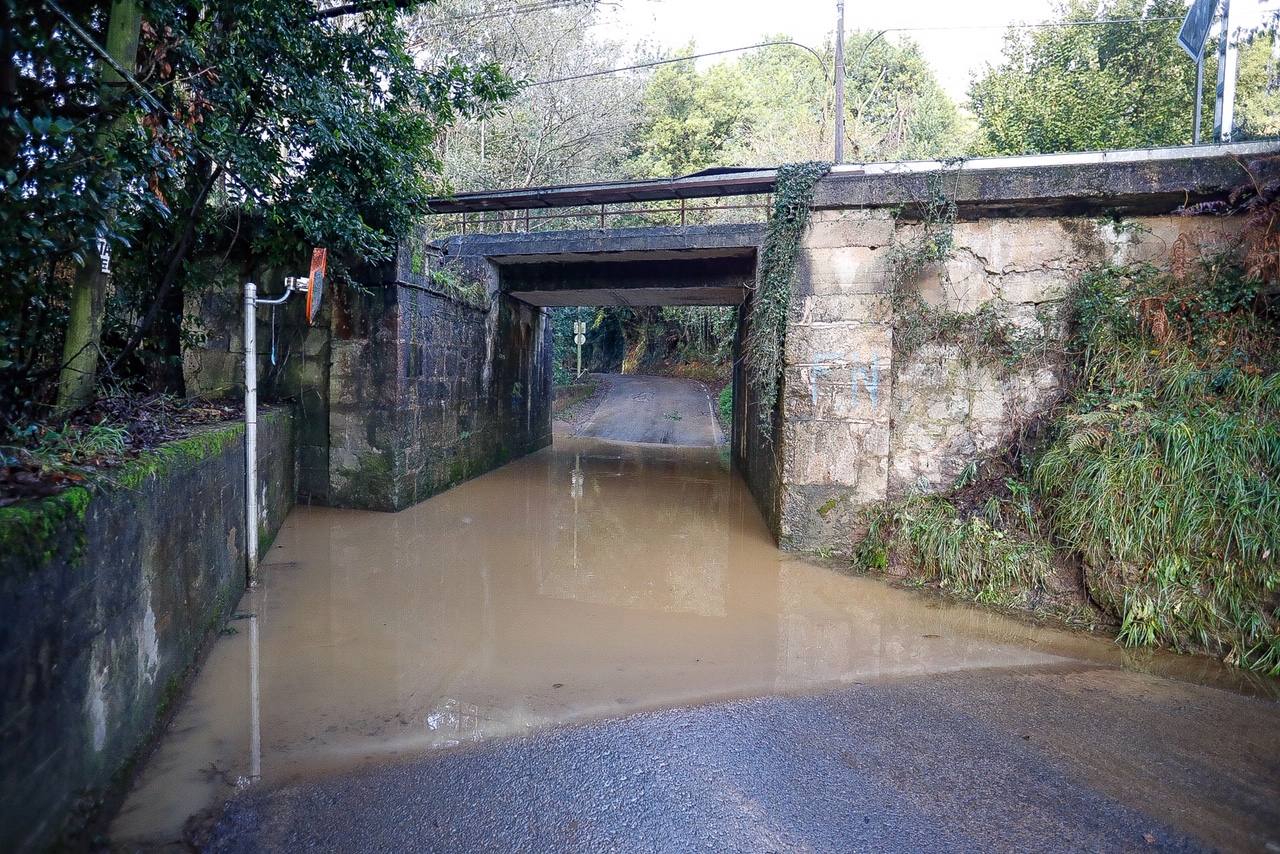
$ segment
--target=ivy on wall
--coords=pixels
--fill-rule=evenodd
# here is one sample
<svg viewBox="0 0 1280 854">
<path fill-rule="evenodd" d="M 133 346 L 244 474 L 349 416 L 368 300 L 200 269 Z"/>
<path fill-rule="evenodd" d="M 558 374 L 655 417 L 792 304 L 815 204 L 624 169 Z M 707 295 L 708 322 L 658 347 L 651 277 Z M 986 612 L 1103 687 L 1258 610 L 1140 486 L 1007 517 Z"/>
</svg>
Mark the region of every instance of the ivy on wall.
<svg viewBox="0 0 1280 854">
<path fill-rule="evenodd" d="M 938 265 L 943 288 L 949 285 L 945 264 L 954 251 L 954 227 L 956 219 L 954 192 L 947 192 L 945 171 L 927 175 L 925 198 L 919 202 L 920 217 L 914 239 L 893 243 L 887 265 L 894 321 L 893 343 L 896 361 L 910 355 L 929 343 L 954 345 L 963 359 L 972 364 L 984 364 L 1009 371 L 1021 365 L 1029 357 L 1044 350 L 1047 343 L 1045 336 L 1020 327 L 1008 319 L 1001 299 L 986 300 L 973 311 L 958 311 L 930 304 L 919 291 L 919 280 L 929 265 Z"/>
<path fill-rule="evenodd" d="M 766 439 L 771 439 L 782 374 L 786 327 L 790 309 L 791 286 L 801 239 L 809 221 L 810 209 L 816 184 L 830 169 L 830 164 L 823 162 L 804 162 L 784 165 L 778 168 L 773 205 L 760 262 L 760 270 L 748 315 L 748 329 L 744 344 L 745 376 L 747 386 L 757 405 L 761 428 Z"/>
</svg>

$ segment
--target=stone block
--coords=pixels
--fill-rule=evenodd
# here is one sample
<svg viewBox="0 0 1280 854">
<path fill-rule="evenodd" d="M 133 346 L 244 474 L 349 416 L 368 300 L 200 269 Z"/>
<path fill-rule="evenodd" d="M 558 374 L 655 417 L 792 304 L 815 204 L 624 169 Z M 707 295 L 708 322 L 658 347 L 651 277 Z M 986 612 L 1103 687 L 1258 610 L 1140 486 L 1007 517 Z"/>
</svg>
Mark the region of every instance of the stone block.
<svg viewBox="0 0 1280 854">
<path fill-rule="evenodd" d="M 848 420 L 872 422 L 888 418 L 893 378 L 887 361 L 872 360 L 871 362 L 824 366 L 795 366 L 785 369 L 784 417 L 788 419 L 815 420 Z"/>
<path fill-rule="evenodd" d="M 943 263 L 926 265 L 915 284 L 927 304 L 950 311 L 973 312 L 996 295 L 993 279 L 979 259 L 969 253 L 961 252 L 953 255 Z"/>
<path fill-rule="evenodd" d="M 884 248 L 857 247 L 802 249 L 797 255 L 797 283 L 801 293 L 823 294 L 840 293 L 872 293 L 883 292 L 886 286 L 886 279 L 888 250 Z"/>
<path fill-rule="evenodd" d="M 885 367 L 890 364 L 892 347 L 892 328 L 886 324 L 864 323 L 801 325 L 790 325 L 787 331 L 785 361 L 787 365 L 812 365 L 822 367 L 836 367 L 866 365 L 876 362 Z"/>
<path fill-rule="evenodd" d="M 840 212 L 820 211 L 814 213 L 802 244 L 806 248 L 882 247 L 892 244 L 894 233 L 894 222 L 887 215 L 875 216 L 855 216 L 853 212 Z M 819 214 L 842 213 L 846 215 L 836 218 Z"/>
<path fill-rule="evenodd" d="M 881 423 L 838 421 L 792 421 L 784 427 L 783 478 L 786 485 L 808 485 L 843 486 L 857 502 L 878 500 L 884 496 L 890 438 L 888 420 Z"/>
<path fill-rule="evenodd" d="M 1001 297 L 1008 303 L 1019 304 L 1033 304 L 1061 300 L 1066 296 L 1077 276 L 1066 271 L 1058 270 L 1034 270 L 1025 272 L 1010 272 L 999 277 L 998 284 Z"/>
<path fill-rule="evenodd" d="M 889 323 L 892 316 L 890 300 L 887 294 L 839 293 L 835 294 L 811 295 L 802 297 L 797 305 L 798 319 L 794 322 L 798 325 L 854 323 Z"/>
</svg>

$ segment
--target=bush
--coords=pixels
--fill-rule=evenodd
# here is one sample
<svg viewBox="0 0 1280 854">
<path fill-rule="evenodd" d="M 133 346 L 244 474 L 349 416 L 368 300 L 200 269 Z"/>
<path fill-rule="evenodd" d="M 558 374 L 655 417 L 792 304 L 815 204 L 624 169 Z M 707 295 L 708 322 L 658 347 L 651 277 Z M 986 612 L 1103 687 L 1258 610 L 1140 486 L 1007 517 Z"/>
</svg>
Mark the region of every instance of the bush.
<svg viewBox="0 0 1280 854">
<path fill-rule="evenodd" d="M 723 388 L 718 397 L 717 402 L 719 416 L 722 424 L 728 425 L 732 424 L 733 416 L 733 387 L 731 383 Z"/>
<path fill-rule="evenodd" d="M 1075 303 L 1075 344 L 1083 359 L 1080 384 L 1049 445 L 1034 465 L 1033 482 L 1051 523 L 1053 536 L 1084 561 L 1086 587 L 1095 601 L 1121 621 L 1120 640 L 1128 644 L 1208 649 L 1244 666 L 1280 674 L 1280 616 L 1276 593 L 1280 586 L 1280 393 L 1274 319 L 1260 295 L 1260 284 L 1226 258 L 1209 258 L 1192 274 L 1180 277 L 1147 267 L 1100 270 L 1082 280 Z"/>
<path fill-rule="evenodd" d="M 1080 564 L 1086 593 L 1118 626 L 1118 640 L 1127 645 L 1207 651 L 1246 668 L 1280 676 L 1280 354 L 1276 312 L 1264 295 L 1260 279 L 1229 257 L 1213 256 L 1162 271 L 1148 265 L 1099 269 L 1082 278 L 1070 303 L 1070 352 L 1076 361 L 1074 383 L 1053 424 L 1034 447 L 1008 449 L 963 475 L 947 496 L 915 496 L 874 513 L 858 556 L 863 567 L 878 570 L 899 559 L 916 578 L 986 602 L 1028 604 L 1057 562 Z M 1002 458 L 1021 477 L 990 478 Z M 985 482 L 973 483 L 978 468 L 987 471 Z"/>
</svg>

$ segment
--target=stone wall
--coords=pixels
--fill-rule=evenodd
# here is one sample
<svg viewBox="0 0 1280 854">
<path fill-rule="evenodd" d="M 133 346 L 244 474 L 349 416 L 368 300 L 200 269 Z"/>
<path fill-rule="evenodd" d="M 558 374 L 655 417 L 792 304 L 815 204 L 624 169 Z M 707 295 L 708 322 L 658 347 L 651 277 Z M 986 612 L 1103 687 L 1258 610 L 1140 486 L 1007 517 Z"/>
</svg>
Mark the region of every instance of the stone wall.
<svg viewBox="0 0 1280 854">
<path fill-rule="evenodd" d="M 451 275 L 463 288 L 442 287 L 431 275 L 421 241 L 407 239 L 393 263 L 354 272 L 354 283 L 331 282 L 317 325 L 305 324 L 302 300 L 296 298 L 277 308 L 258 308 L 258 358 L 261 398 L 295 404 L 299 502 L 391 511 L 400 509 L 551 442 L 552 343 L 548 318 L 540 310 L 502 295 L 493 266 L 480 256 L 453 261 Z M 184 374 L 191 394 L 242 393 L 242 295 L 236 282 L 224 279 L 187 299 L 187 313 L 201 318 L 204 340 L 184 353 Z M 263 289 L 278 294 L 279 284 Z"/>
<path fill-rule="evenodd" d="M 323 500 L 332 505 L 396 511 L 551 442 L 552 341 L 548 319 L 541 310 L 500 294 L 496 274 L 482 258 L 457 264 L 452 274 L 470 290 L 456 294 L 434 283 L 423 269 L 399 264 L 392 282 L 360 292 L 349 289 L 335 306 L 329 386 L 329 491 Z"/>
<path fill-rule="evenodd" d="M 1166 265 L 1176 240 L 1204 248 L 1227 247 L 1242 224 L 1236 219 L 1177 216 L 1134 216 L 1119 221 L 1095 217 L 992 217 L 955 223 L 953 248 L 945 262 L 926 267 L 916 280 L 901 283 L 919 291 L 929 305 L 972 314 L 985 306 L 1049 344 L 1045 357 L 1028 359 L 1015 368 L 968 358 L 954 345 L 929 342 L 906 353 L 894 334 L 911 319 L 895 316 L 891 296 L 891 246 L 916 239 L 920 225 L 900 223 L 884 208 L 833 208 L 816 210 L 803 244 L 786 347 L 778 536 L 783 545 L 848 553 L 864 531 L 863 510 L 878 501 L 946 489 L 969 463 L 1009 441 L 1023 425 L 1049 411 L 1063 390 L 1062 361 L 1054 356 L 1066 338 L 1061 306 L 1082 272 L 1098 264 L 1146 261 Z"/>
<path fill-rule="evenodd" d="M 0 769 L 0 851 L 37 850 L 54 841 L 120 779 L 150 736 L 159 716 L 180 690 L 200 650 L 238 600 L 244 585 L 244 460 L 242 423 L 209 430 L 149 453 L 111 475 L 112 484 L 92 493 L 78 487 L 48 499 L 0 509 Z M 259 420 L 260 548 L 265 551 L 294 501 L 293 418 L 285 411 L 267 410 Z"/>
</svg>

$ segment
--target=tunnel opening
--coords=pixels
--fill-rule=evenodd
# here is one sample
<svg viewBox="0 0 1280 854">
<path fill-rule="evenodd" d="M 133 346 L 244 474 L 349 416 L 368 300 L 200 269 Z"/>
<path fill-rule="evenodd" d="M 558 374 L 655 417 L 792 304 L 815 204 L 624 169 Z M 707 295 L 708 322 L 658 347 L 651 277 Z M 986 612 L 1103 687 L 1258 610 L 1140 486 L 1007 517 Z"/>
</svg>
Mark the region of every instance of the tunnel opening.
<svg viewBox="0 0 1280 854">
<path fill-rule="evenodd" d="M 557 390 L 564 387 L 567 376 L 580 386 L 574 331 L 584 330 L 582 373 L 619 377 L 607 382 L 606 398 L 618 409 L 590 422 L 577 434 L 617 440 L 659 444 L 722 445 L 732 454 L 744 415 L 736 404 L 743 400 L 737 369 L 743 315 L 756 272 L 756 250 L 753 245 L 682 250 L 643 250 L 606 253 L 565 253 L 553 258 L 535 255 L 491 256 L 504 296 L 542 310 L 551 321 Z M 682 328 L 710 319 L 698 336 L 707 339 L 701 348 L 679 347 Z"/>
</svg>

